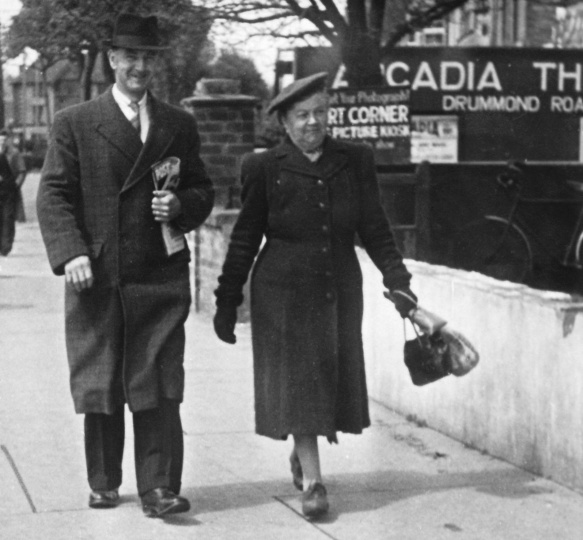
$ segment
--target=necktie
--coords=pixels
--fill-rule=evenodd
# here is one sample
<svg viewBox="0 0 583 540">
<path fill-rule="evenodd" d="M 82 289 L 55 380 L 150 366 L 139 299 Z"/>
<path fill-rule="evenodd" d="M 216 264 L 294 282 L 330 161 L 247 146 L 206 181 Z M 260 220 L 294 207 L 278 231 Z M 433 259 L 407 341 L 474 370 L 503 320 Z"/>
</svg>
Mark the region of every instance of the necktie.
<svg viewBox="0 0 583 540">
<path fill-rule="evenodd" d="M 132 118 L 131 122 L 134 128 L 135 128 L 139 135 L 141 135 L 140 111 L 140 110 L 138 102 L 131 102 L 130 106 L 133 111 L 135 112 L 135 116 Z"/>
</svg>

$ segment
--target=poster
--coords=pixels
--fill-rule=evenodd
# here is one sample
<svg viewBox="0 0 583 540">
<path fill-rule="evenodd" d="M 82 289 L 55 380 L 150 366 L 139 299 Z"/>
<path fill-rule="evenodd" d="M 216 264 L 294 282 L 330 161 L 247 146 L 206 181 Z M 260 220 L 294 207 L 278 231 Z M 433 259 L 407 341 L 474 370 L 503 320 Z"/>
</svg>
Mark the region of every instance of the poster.
<svg viewBox="0 0 583 540">
<path fill-rule="evenodd" d="M 411 163 L 419 163 L 423 161 L 428 161 L 432 163 L 458 163 L 458 143 L 459 139 L 458 116 L 430 115 L 411 115 Z"/>
<path fill-rule="evenodd" d="M 385 163 L 410 163 L 410 140 L 409 89 L 392 89 L 384 87 L 361 89 L 335 89 L 330 91 L 331 96 L 328 117 L 328 127 L 331 137 L 338 139 L 345 139 L 368 143 L 373 146 L 378 161 Z"/>
</svg>

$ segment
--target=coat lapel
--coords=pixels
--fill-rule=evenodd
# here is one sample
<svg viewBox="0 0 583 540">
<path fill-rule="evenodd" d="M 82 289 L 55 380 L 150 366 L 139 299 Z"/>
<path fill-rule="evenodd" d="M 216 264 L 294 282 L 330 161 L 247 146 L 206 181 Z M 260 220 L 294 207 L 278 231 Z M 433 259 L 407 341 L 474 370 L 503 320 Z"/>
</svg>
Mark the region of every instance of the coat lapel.
<svg viewBox="0 0 583 540">
<path fill-rule="evenodd" d="M 348 158 L 345 147 L 332 138 L 327 137 L 324 144 L 323 153 L 320 159 L 317 163 L 317 167 L 324 179 L 330 178 L 337 174 L 342 169 L 346 167 L 348 163 Z"/>
<path fill-rule="evenodd" d="M 147 138 L 141 149 L 141 150 L 130 173 L 123 186 L 122 191 L 127 190 L 146 175 L 150 173 L 151 166 L 162 158 L 162 157 L 174 140 L 176 133 L 176 126 L 171 123 L 172 116 L 171 109 L 150 94 L 148 99 L 149 103 L 150 127 Z"/>
<path fill-rule="evenodd" d="M 96 131 L 132 163 L 136 161 L 142 149 L 142 144 L 135 130 L 120 109 L 114 99 L 111 88 L 98 98 L 100 112 L 99 121 L 96 125 Z"/>
</svg>

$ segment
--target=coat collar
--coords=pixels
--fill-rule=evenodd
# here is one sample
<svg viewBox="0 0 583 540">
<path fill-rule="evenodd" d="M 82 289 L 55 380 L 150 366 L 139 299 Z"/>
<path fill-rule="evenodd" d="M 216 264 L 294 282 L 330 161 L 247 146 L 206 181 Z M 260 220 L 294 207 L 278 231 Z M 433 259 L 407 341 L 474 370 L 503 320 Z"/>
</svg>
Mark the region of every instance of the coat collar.
<svg viewBox="0 0 583 540">
<path fill-rule="evenodd" d="M 275 150 L 275 154 L 280 163 L 280 168 L 304 175 L 327 178 L 330 178 L 347 165 L 348 158 L 345 146 L 328 136 L 327 136 L 323 145 L 323 152 L 320 158 L 317 162 L 313 163 L 287 138 Z"/>
<path fill-rule="evenodd" d="M 136 131 L 127 120 L 114 100 L 111 88 L 98 98 L 101 116 L 96 129 L 104 138 L 134 165 L 124 184 L 122 191 L 128 189 L 149 172 L 151 165 L 160 160 L 175 138 L 177 126 L 172 124 L 169 115 L 165 113 L 166 106 L 151 94 L 148 98 L 150 121 L 150 127 L 146 141 L 142 143 Z"/>
</svg>

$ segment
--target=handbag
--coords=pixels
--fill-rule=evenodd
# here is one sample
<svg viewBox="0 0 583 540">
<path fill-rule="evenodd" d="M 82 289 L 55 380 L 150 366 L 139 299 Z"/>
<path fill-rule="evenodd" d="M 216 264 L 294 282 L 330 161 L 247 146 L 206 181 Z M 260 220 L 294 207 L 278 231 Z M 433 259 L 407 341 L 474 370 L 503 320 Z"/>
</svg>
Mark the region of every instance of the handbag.
<svg viewBox="0 0 583 540">
<path fill-rule="evenodd" d="M 411 322 L 417 338 L 405 341 L 404 350 L 404 360 L 410 374 L 413 384 L 420 386 L 436 381 L 450 374 L 459 377 L 465 375 L 475 368 L 479 361 L 479 354 L 475 348 L 465 336 L 448 325 L 446 320 L 418 305 L 406 318 Z M 392 294 L 385 292 L 385 297 L 392 300 Z M 394 292 L 405 295 L 401 290 Z"/>
<path fill-rule="evenodd" d="M 443 338 L 440 330 L 430 335 L 418 331 L 415 323 L 409 319 L 416 335 L 414 339 L 406 340 L 404 346 L 404 362 L 409 372 L 413 384 L 417 386 L 422 386 L 436 381 L 449 375 L 451 371 L 449 362 L 448 351 L 448 345 Z"/>
<path fill-rule="evenodd" d="M 475 368 L 479 361 L 479 354 L 472 344 L 464 335 L 457 331 L 446 326 L 440 330 L 441 337 L 447 346 L 446 361 L 450 372 L 455 376 L 459 377 L 465 375 Z"/>
</svg>

